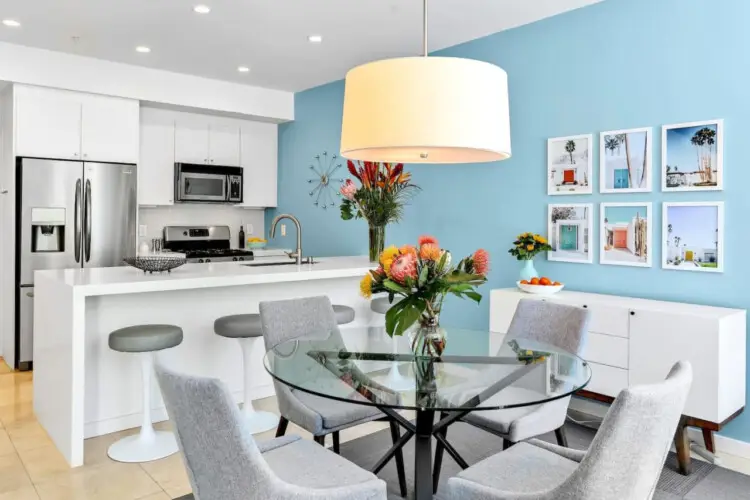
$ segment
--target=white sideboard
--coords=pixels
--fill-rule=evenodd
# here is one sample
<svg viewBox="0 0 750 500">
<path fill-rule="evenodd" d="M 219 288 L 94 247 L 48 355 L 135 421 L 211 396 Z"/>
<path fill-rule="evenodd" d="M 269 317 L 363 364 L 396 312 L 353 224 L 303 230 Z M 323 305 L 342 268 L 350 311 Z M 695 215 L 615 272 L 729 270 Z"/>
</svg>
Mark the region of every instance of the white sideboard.
<svg viewBox="0 0 750 500">
<path fill-rule="evenodd" d="M 710 429 L 717 430 L 745 407 L 746 381 L 746 311 L 734 309 L 597 294 L 563 291 L 551 296 L 530 295 L 515 289 L 497 289 L 491 291 L 490 308 L 490 328 L 492 332 L 506 333 L 519 299 L 548 300 L 588 308 L 591 312 L 588 340 L 582 356 L 592 365 L 592 379 L 586 390 L 594 396 L 615 397 L 622 389 L 631 385 L 653 383 L 663 380 L 674 363 L 682 359 L 692 363 L 694 379 L 684 412 L 685 416 L 705 422 Z"/>
</svg>

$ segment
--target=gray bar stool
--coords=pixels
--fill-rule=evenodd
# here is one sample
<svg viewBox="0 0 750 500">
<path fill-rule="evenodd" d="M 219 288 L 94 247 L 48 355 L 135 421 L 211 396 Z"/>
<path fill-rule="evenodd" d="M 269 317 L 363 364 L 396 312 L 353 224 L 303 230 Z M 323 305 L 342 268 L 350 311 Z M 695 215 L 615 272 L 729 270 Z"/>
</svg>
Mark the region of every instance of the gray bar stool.
<svg viewBox="0 0 750 500">
<path fill-rule="evenodd" d="M 404 391 L 413 389 L 415 385 L 415 381 L 405 377 L 399 372 L 397 364 L 392 363 L 387 378 L 386 385 L 392 389 L 399 391 Z M 390 304 L 388 297 L 381 297 L 373 298 L 370 303 L 370 307 L 372 311 L 378 314 L 385 315 L 390 308 L 396 303 L 402 299 L 394 297 L 394 302 Z M 398 344 L 399 338 L 394 335 L 392 339 L 392 348 L 394 354 L 398 354 Z"/>
<path fill-rule="evenodd" d="M 353 322 L 355 318 L 355 310 L 351 307 L 343 305 L 337 305 L 335 304 L 332 306 L 334 311 L 337 324 L 340 325 L 347 324 Z"/>
<path fill-rule="evenodd" d="M 279 417 L 271 412 L 257 411 L 253 408 L 251 393 L 252 382 L 251 369 L 252 364 L 259 361 L 252 359 L 252 350 L 253 342 L 262 338 L 262 330 L 259 314 L 240 314 L 221 317 L 214 321 L 214 330 L 217 335 L 227 338 L 236 339 L 240 344 L 243 356 L 244 384 L 244 395 L 242 412 L 250 428 L 252 434 L 258 434 L 275 428 L 279 421 Z"/>
<path fill-rule="evenodd" d="M 151 381 L 153 370 L 154 352 L 178 346 L 183 341 L 183 330 L 175 325 L 153 325 L 137 325 L 116 330 L 109 335 L 109 347 L 114 351 L 129 353 L 139 353 L 142 371 L 142 393 L 143 399 L 142 422 L 139 434 L 126 437 L 112 444 L 108 449 L 108 456 L 117 462 L 135 463 L 146 462 L 164 458 L 178 452 L 178 447 L 174 434 L 169 431 L 154 431 L 151 414 Z"/>
</svg>

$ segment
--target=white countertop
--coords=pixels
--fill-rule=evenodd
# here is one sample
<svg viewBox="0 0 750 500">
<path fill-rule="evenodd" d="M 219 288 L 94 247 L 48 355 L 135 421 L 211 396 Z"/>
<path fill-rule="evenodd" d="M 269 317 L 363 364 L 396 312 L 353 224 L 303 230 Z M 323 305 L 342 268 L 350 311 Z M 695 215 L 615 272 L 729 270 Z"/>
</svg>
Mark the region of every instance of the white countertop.
<svg viewBox="0 0 750 500">
<path fill-rule="evenodd" d="M 332 257 L 316 259 L 314 264 L 249 267 L 236 262 L 200 264 L 186 264 L 168 273 L 159 273 L 149 274 L 132 267 L 120 267 L 39 271 L 35 272 L 35 286 L 44 286 L 45 281 L 51 280 L 74 288 L 75 292 L 87 296 L 122 294 L 214 287 L 233 286 L 339 278 L 360 277 L 374 267 L 366 256 Z"/>
</svg>

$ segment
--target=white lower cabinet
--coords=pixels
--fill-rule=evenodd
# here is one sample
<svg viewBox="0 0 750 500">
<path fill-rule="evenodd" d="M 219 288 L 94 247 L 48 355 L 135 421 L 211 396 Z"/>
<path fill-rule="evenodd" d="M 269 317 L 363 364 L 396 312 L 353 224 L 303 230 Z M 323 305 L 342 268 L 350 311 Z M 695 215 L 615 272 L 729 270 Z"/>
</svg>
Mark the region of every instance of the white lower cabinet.
<svg viewBox="0 0 750 500">
<path fill-rule="evenodd" d="M 722 424 L 745 406 L 746 364 L 746 311 L 742 310 L 606 295 L 564 291 L 554 295 L 543 297 L 527 294 L 515 289 L 500 289 L 491 291 L 490 314 L 490 328 L 492 332 L 506 333 L 519 300 L 524 299 L 554 301 L 579 307 L 585 307 L 591 311 L 588 339 L 581 355 L 591 364 L 592 378 L 586 390 L 593 393 L 614 397 L 627 386 L 656 383 L 664 380 L 672 366 L 679 360 L 689 361 L 693 369 L 693 381 L 684 412 L 687 416 L 718 424 Z"/>
</svg>

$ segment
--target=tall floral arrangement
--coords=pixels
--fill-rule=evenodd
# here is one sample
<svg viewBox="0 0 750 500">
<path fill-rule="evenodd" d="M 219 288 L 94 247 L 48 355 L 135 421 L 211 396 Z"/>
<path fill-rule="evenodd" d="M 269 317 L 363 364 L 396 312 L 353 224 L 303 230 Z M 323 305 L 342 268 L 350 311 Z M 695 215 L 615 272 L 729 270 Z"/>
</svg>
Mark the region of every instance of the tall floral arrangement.
<svg viewBox="0 0 750 500">
<path fill-rule="evenodd" d="M 451 253 L 440 248 L 436 238 L 429 236 L 421 236 L 417 246 L 405 245 L 400 248 L 393 246 L 386 248 L 381 254 L 379 267 L 365 275 L 360 285 L 361 292 L 367 299 L 374 293 L 387 293 L 392 306 L 386 314 L 386 331 L 390 336 L 401 335 L 411 327 L 417 326 L 411 346 L 417 351 L 440 355 L 445 345 L 445 337 L 438 332 L 440 315 L 445 297 L 450 294 L 480 302 L 482 297 L 475 288 L 486 282 L 486 276 L 489 271 L 489 255 L 487 251 L 480 249 L 453 265 Z"/>
<path fill-rule="evenodd" d="M 404 171 L 403 163 L 355 162 L 349 160 L 346 164 L 351 175 L 358 181 L 359 186 L 351 179 L 347 179 L 340 189 L 343 200 L 341 204 L 341 217 L 345 220 L 364 218 L 367 222 L 369 227 L 370 249 L 370 260 L 375 263 L 384 247 L 385 228 L 388 224 L 397 222 L 401 219 L 404 205 L 420 188 L 411 182 L 411 174 Z"/>
</svg>

